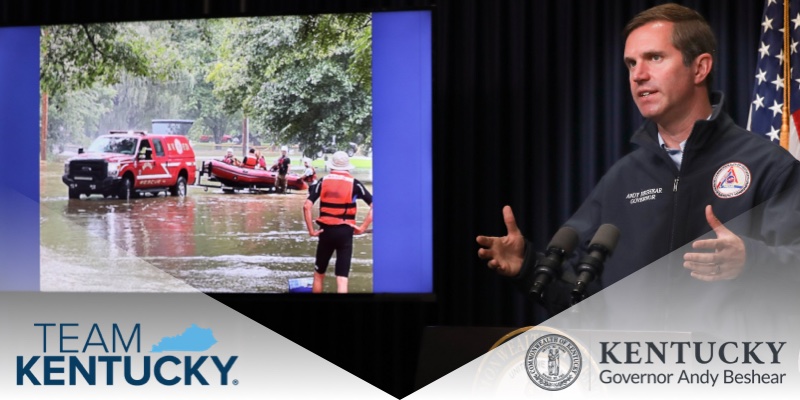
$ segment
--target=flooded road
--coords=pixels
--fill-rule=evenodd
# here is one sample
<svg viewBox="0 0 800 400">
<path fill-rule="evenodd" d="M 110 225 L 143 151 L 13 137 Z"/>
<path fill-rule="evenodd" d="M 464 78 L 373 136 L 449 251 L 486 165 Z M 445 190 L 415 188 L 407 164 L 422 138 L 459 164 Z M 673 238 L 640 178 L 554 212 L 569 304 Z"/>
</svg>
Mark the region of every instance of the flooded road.
<svg viewBox="0 0 800 400">
<path fill-rule="evenodd" d="M 224 195 L 220 190 L 189 186 L 188 196 L 184 198 L 170 197 L 163 194 L 125 201 L 94 196 L 77 200 L 68 200 L 66 187 L 61 181 L 63 164 L 49 163 L 41 168 L 41 282 L 43 291 L 178 291 L 287 293 L 289 279 L 312 277 L 317 240 L 308 235 L 303 218 L 302 207 L 308 191 L 297 191 L 287 194 L 252 194 L 245 192 Z M 364 293 L 372 292 L 372 234 L 355 236 L 349 284 L 350 292 Z M 326 275 L 325 292 L 335 292 L 334 257 Z M 368 207 L 360 200 L 357 222 L 363 221 Z M 369 174 L 354 174 L 372 191 Z M 318 201 L 314 208 L 314 217 L 318 215 Z"/>
</svg>

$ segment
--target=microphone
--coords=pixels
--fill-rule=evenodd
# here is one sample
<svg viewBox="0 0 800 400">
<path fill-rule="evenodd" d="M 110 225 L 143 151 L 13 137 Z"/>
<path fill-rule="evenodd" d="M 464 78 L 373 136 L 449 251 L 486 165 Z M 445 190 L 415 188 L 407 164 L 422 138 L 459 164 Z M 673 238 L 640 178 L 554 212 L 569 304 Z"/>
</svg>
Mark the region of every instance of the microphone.
<svg viewBox="0 0 800 400">
<path fill-rule="evenodd" d="M 605 224 L 600 226 L 591 241 L 588 249 L 589 253 L 583 257 L 576 268 L 578 275 L 575 286 L 572 292 L 573 299 L 573 303 L 577 303 L 585 298 L 586 286 L 603 273 L 604 266 L 604 262 L 613 252 L 617 244 L 620 234 L 618 228 L 611 224 Z"/>
<path fill-rule="evenodd" d="M 574 229 L 564 226 L 559 229 L 548 244 L 545 256 L 538 260 L 534 268 L 534 272 L 535 280 L 530 292 L 538 297 L 542 296 L 545 287 L 554 279 L 560 276 L 561 266 L 564 261 L 574 250 L 579 240 L 578 234 Z"/>
</svg>

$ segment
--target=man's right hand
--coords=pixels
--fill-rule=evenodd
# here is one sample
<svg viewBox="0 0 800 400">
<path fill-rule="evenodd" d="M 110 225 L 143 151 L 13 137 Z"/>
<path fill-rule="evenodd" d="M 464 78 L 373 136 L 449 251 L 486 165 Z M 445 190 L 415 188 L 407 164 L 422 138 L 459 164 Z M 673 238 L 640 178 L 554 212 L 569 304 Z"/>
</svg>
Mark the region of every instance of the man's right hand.
<svg viewBox="0 0 800 400">
<path fill-rule="evenodd" d="M 525 241 L 516 224 L 514 216 L 510 206 L 503 207 L 503 218 L 508 232 L 506 236 L 501 237 L 479 236 L 476 239 L 478 244 L 484 248 L 478 249 L 478 256 L 482 259 L 488 259 L 488 267 L 497 271 L 499 274 L 512 277 L 518 275 L 524 261 Z"/>
<path fill-rule="evenodd" d="M 324 230 L 322 229 L 318 230 L 310 229 L 308 232 L 311 237 L 318 237 Z"/>
</svg>

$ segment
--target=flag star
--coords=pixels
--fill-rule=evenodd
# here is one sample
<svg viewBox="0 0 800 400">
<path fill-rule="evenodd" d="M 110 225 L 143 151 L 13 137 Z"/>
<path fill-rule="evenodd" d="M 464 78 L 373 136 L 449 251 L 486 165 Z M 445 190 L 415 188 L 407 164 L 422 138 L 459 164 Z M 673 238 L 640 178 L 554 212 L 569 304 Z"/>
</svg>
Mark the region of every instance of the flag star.
<svg viewBox="0 0 800 400">
<path fill-rule="evenodd" d="M 765 17 L 764 23 L 763 21 L 761 25 L 764 27 L 764 32 L 766 33 L 769 29 L 773 29 L 772 24 L 773 19 Z"/>
<path fill-rule="evenodd" d="M 774 128 L 769 132 L 767 134 L 771 141 L 779 141 L 779 135 L 780 131 L 776 128 Z"/>
<path fill-rule="evenodd" d="M 783 88 L 784 86 L 784 82 L 780 74 L 777 74 L 776 79 L 773 81 L 770 82 L 776 86 L 775 90 L 779 90 Z"/>
<path fill-rule="evenodd" d="M 790 47 L 791 47 L 791 54 L 793 54 L 797 53 L 797 49 L 798 43 L 793 37 L 792 40 Z"/>
<path fill-rule="evenodd" d="M 796 17 L 792 21 L 795 25 L 794 29 L 797 30 L 799 25 L 800 27 L 800 13 L 798 13 Z"/>
<path fill-rule="evenodd" d="M 782 108 L 783 104 L 782 103 L 778 104 L 776 100 L 773 100 L 774 105 L 768 108 L 773 111 L 773 117 L 777 116 L 778 114 L 782 114 Z"/>
<path fill-rule="evenodd" d="M 763 101 L 764 99 L 764 97 L 760 96 L 757 94 L 756 93 L 756 98 L 753 102 L 753 103 L 755 106 L 755 108 L 756 112 L 759 108 L 764 107 Z"/>
<path fill-rule="evenodd" d="M 795 80 L 798 84 L 798 90 L 800 90 L 800 79 L 795 79 Z"/>
<path fill-rule="evenodd" d="M 784 61 L 784 56 L 783 49 L 781 49 L 779 54 L 775 56 L 779 61 L 779 65 L 782 65 Z"/>
<path fill-rule="evenodd" d="M 770 46 L 763 42 L 762 41 L 759 49 L 760 50 L 758 50 L 761 56 L 760 58 L 764 58 L 764 57 L 769 55 L 769 48 Z"/>
<path fill-rule="evenodd" d="M 757 85 L 761 85 L 760 84 L 765 82 L 766 80 L 766 71 L 759 69 L 759 71 L 757 75 L 755 76 L 758 82 Z"/>
<path fill-rule="evenodd" d="M 770 4 L 777 4 L 776 1 L 778 0 L 768 0 L 767 6 L 768 8 Z"/>
</svg>

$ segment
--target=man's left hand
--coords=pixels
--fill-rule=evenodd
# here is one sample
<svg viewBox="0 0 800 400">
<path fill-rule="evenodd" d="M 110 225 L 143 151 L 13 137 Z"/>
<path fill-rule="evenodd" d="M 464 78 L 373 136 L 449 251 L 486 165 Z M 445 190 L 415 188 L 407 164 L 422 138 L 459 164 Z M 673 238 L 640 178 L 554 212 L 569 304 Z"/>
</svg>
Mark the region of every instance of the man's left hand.
<svg viewBox="0 0 800 400">
<path fill-rule="evenodd" d="M 714 252 L 688 253 L 684 254 L 684 267 L 692 271 L 691 276 L 697 279 L 705 281 L 730 280 L 739 276 L 745 268 L 746 250 L 742 239 L 724 226 L 714 214 L 711 205 L 707 205 L 705 209 L 706 220 L 718 238 L 714 239 L 698 240 L 692 243 L 692 249 L 714 250 Z"/>
</svg>

